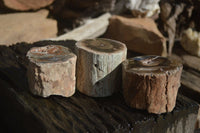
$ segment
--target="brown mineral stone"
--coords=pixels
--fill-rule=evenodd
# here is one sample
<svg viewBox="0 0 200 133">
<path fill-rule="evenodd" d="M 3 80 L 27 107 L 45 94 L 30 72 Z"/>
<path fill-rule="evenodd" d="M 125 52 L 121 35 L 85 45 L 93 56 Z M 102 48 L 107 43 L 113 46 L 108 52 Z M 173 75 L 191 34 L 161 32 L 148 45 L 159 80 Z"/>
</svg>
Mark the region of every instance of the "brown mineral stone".
<svg viewBox="0 0 200 133">
<path fill-rule="evenodd" d="M 76 55 L 71 52 L 68 48 L 62 46 L 56 45 L 46 45 L 48 46 L 40 47 L 35 47 L 29 50 L 27 54 L 27 56 L 30 62 L 29 65 L 27 73 L 28 77 L 29 84 L 29 88 L 32 93 L 43 97 L 47 97 L 51 95 L 59 95 L 63 96 L 68 97 L 74 94 L 75 92 L 75 75 L 76 59 L 77 59 Z"/>
<path fill-rule="evenodd" d="M 35 9 L 33 10 L 40 9 L 42 7 L 44 7 L 51 4 L 54 0 L 3 0 L 5 5 L 10 8 L 12 9 L 24 11 L 26 10 Z"/>
<path fill-rule="evenodd" d="M 47 19 L 48 11 L 46 10 L 40 10 L 40 11 L 29 13 L 28 12 L 24 13 L 20 13 L 2 14 L 0 16 L 0 37 L 1 37 L 0 41 L 0 45 L 4 44 L 9 45 L 11 45 L 20 42 L 27 42 L 32 43 L 37 41 L 46 39 L 54 37 L 56 37 L 57 31 L 57 23 L 56 21 L 51 19 Z"/>
<path fill-rule="evenodd" d="M 110 18 L 110 23 L 104 37 L 117 40 L 122 42 L 126 44 L 128 50 L 134 51 L 140 53 L 152 55 L 158 55 L 165 56 L 167 55 L 166 46 L 166 40 L 162 34 L 159 31 L 155 23 L 152 19 L 146 18 L 127 18 L 119 16 L 114 16 Z"/>
<path fill-rule="evenodd" d="M 126 44 L 120 43 L 120 42 L 108 39 L 98 38 L 100 39 L 88 39 L 82 40 L 76 43 L 77 61 L 77 89 L 81 92 L 89 96 L 96 97 L 103 97 L 112 95 L 121 85 L 121 62 L 123 62 L 126 58 L 127 49 L 125 45 Z"/>
<path fill-rule="evenodd" d="M 179 86 L 180 86 L 180 80 L 182 69 L 182 64 L 176 61 L 177 60 L 169 59 L 164 57 L 156 56 L 139 56 L 141 57 L 130 58 L 123 62 L 123 92 L 126 103 L 130 106 L 134 108 L 141 109 L 147 109 L 148 112 L 151 113 L 159 114 L 172 111 L 174 107 L 176 102 L 176 98 Z"/>
</svg>

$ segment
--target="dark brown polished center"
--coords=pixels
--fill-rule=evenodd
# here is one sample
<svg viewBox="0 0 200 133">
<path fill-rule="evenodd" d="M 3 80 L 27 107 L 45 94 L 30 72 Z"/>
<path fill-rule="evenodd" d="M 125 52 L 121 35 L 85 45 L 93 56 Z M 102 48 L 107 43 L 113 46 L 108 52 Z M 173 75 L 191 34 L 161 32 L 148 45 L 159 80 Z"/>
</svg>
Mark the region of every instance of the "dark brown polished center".
<svg viewBox="0 0 200 133">
<path fill-rule="evenodd" d="M 98 38 L 96 39 L 86 39 L 81 42 L 82 44 L 88 48 L 89 48 L 95 51 L 101 52 L 105 52 L 109 53 L 121 50 L 122 48 L 123 50 L 124 45 L 120 42 L 108 39 L 102 38 Z"/>
<path fill-rule="evenodd" d="M 159 56 L 155 56 L 153 55 L 151 56 L 140 56 L 128 59 L 128 67 L 127 65 L 128 70 L 138 72 L 142 72 L 140 73 L 145 72 L 145 73 L 152 72 L 156 72 L 154 73 L 159 72 L 157 73 L 161 72 L 165 72 L 169 70 L 175 69 L 178 65 L 179 67 L 179 63 L 175 61 L 164 57 Z"/>
</svg>

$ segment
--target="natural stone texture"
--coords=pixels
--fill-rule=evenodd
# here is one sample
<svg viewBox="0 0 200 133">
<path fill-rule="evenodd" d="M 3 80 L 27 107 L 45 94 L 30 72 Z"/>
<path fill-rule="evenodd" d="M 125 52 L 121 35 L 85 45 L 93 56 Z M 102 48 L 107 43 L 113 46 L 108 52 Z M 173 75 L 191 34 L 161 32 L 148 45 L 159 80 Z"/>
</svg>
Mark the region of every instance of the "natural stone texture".
<svg viewBox="0 0 200 133">
<path fill-rule="evenodd" d="M 32 13 L 18 13 L 6 14 L 0 15 L 0 37 L 1 37 L 0 41 L 0 45 L 4 44 L 9 45 L 16 44 L 14 43 L 21 42 L 29 42 L 31 43 L 36 41 L 43 40 L 49 38 L 56 37 L 57 31 L 57 23 L 55 20 L 47 19 L 48 11 L 46 10 L 40 10 L 40 11 Z"/>
<path fill-rule="evenodd" d="M 100 39 L 88 39 L 82 40 L 76 43 L 77 63 L 77 89 L 81 92 L 89 96 L 96 97 L 103 97 L 112 95 L 121 85 L 121 62 L 123 62 L 126 58 L 127 49 L 125 45 L 126 44 L 120 43 L 120 42 L 108 39 L 98 38 Z"/>
<path fill-rule="evenodd" d="M 33 10 L 40 9 L 42 7 L 44 7 L 51 4 L 54 0 L 3 0 L 5 5 L 10 8 L 12 9 L 24 11 L 26 10 L 35 9 Z"/>
<path fill-rule="evenodd" d="M 147 109 L 148 112 L 151 113 L 159 114 L 172 111 L 174 107 L 176 102 L 176 98 L 179 86 L 180 86 L 180 80 L 182 69 L 182 65 L 178 62 L 176 60 L 168 59 L 164 57 L 156 56 L 141 56 L 139 57 L 131 58 L 123 62 L 123 92 L 126 103 L 130 106 L 134 108 L 141 109 Z"/>
<path fill-rule="evenodd" d="M 126 44 L 128 49 L 133 51 L 145 54 L 160 55 L 165 56 L 167 55 L 166 46 L 166 40 L 163 36 L 159 31 L 155 23 L 152 19 L 146 18 L 127 18 L 119 16 L 115 16 L 111 17 L 109 26 L 107 32 L 106 32 L 104 37 L 117 40 L 122 42 Z"/>
<path fill-rule="evenodd" d="M 194 31 L 190 28 L 188 29 L 187 30 L 183 32 L 181 40 L 181 44 L 184 49 L 191 54 L 196 56 L 200 57 L 200 33 L 199 33 L 196 31 Z"/>
<path fill-rule="evenodd" d="M 75 86 L 76 80 L 75 75 L 76 59 L 77 59 L 76 55 L 71 52 L 68 48 L 62 46 L 56 45 L 46 45 L 48 46 L 40 47 L 36 47 L 32 48 L 28 51 L 27 56 L 30 62 L 29 65 L 27 73 L 28 77 L 29 84 L 29 88 L 32 93 L 43 97 L 47 97 L 51 95 L 59 95 L 63 96 L 68 97 L 74 94 L 75 92 Z"/>
</svg>

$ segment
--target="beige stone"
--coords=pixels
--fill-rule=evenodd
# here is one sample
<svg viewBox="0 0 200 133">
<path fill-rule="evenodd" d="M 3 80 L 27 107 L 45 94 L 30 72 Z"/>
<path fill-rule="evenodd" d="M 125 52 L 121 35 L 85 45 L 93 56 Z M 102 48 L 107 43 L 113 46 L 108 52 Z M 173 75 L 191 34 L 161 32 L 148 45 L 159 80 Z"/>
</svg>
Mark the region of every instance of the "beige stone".
<svg viewBox="0 0 200 133">
<path fill-rule="evenodd" d="M 111 17 L 109 26 L 107 32 L 106 32 L 104 37 L 117 40 L 122 42 L 126 44 L 128 49 L 129 50 L 145 54 L 166 56 L 167 55 L 166 46 L 166 40 L 163 36 L 159 31 L 155 23 L 152 19 L 146 18 L 127 18 L 119 16 L 114 16 L 112 17 Z"/>
<path fill-rule="evenodd" d="M 89 96 L 96 97 L 104 97 L 112 95 L 115 92 L 121 88 L 121 62 L 123 62 L 126 58 L 127 49 L 125 45 L 126 44 L 120 43 L 120 42 L 108 39 L 99 38 L 97 39 L 88 39 L 82 40 L 76 43 L 77 63 L 77 89 L 81 92 Z"/>
<path fill-rule="evenodd" d="M 71 52 L 68 48 L 62 46 L 54 45 L 46 45 L 48 46 L 40 47 L 35 47 L 29 50 L 27 54 L 27 56 L 30 62 L 28 67 L 27 76 L 28 74 L 29 87 L 30 91 L 35 95 L 38 95 L 43 97 L 47 97 L 51 95 L 60 95 L 66 97 L 72 96 L 75 92 L 75 86 L 76 80 L 75 76 L 76 60 L 77 59 L 76 55 Z"/>
<path fill-rule="evenodd" d="M 182 47 L 188 52 L 193 55 L 200 57 L 200 33 L 197 33 L 199 32 L 193 30 L 190 28 L 186 30 L 185 30 L 182 35 L 181 42 Z"/>
<path fill-rule="evenodd" d="M 48 11 L 46 10 L 41 10 L 37 12 L 27 13 L 20 13 L 4 14 L 0 15 L 0 37 L 1 37 L 0 41 L 0 45 L 11 45 L 20 42 L 28 42 L 30 43 L 49 38 L 56 37 L 57 31 L 57 23 L 55 20 L 49 19 L 46 18 L 48 14 Z"/>
<path fill-rule="evenodd" d="M 12 9 L 24 11 L 26 10 L 35 9 L 33 10 L 40 9 L 42 7 L 44 7 L 51 4 L 54 0 L 3 0 L 5 5 L 10 8 Z"/>
<path fill-rule="evenodd" d="M 182 69 L 182 64 L 181 64 L 175 60 L 159 56 L 139 56 L 141 57 L 130 58 L 123 62 L 123 92 L 124 98 L 127 104 L 132 107 L 134 108 L 141 109 L 145 109 L 150 113 L 160 114 L 162 113 L 171 112 L 175 106 L 177 93 L 180 86 L 180 80 Z"/>
</svg>

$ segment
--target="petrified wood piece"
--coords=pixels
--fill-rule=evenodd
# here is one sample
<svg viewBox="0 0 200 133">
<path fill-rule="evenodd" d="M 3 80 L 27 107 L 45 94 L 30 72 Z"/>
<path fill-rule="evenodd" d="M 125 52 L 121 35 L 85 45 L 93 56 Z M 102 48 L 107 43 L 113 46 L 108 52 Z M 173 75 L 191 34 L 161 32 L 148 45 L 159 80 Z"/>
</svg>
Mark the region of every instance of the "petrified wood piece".
<svg viewBox="0 0 200 133">
<path fill-rule="evenodd" d="M 121 132 L 144 133 L 151 132 L 155 133 L 159 132 L 166 133 L 190 133 L 194 132 L 194 125 L 198 110 L 198 104 L 195 102 L 181 95 L 178 95 L 176 105 L 173 112 L 165 114 L 159 115 L 150 114 L 145 111 L 137 110 L 126 106 L 121 94 L 119 93 L 106 98 L 91 98 L 82 94 L 77 91 L 72 97 L 66 98 L 58 96 L 52 96 L 48 98 L 41 98 L 31 95 L 28 91 L 26 71 L 27 71 L 27 62 L 25 57 L 28 50 L 32 47 L 41 46 L 45 44 L 48 45 L 54 44 L 55 45 L 74 45 L 75 41 L 41 41 L 33 44 L 21 43 L 8 47 L 4 46 L 0 46 L 0 83 L 1 87 L 0 92 L 0 108 L 1 106 L 0 115 L 1 121 L 5 122 L 5 123 L 11 131 L 9 132 L 38 133 L 51 132 L 55 133 L 72 132 L 76 133 L 83 132 L 89 132 L 93 133 L 100 132 Z"/>
<path fill-rule="evenodd" d="M 179 86 L 180 86 L 180 80 L 182 69 L 182 64 L 175 60 L 162 57 L 158 56 L 137 56 L 139 57 L 131 58 L 129 59 L 124 62 L 123 63 L 123 92 L 126 103 L 130 106 L 134 108 L 141 109 L 147 109 L 149 113 L 162 114 L 160 113 L 170 112 L 172 111 L 174 107 L 176 102 L 176 98 Z"/>
<path fill-rule="evenodd" d="M 59 95 L 63 96 L 68 97 L 74 94 L 75 92 L 75 75 L 76 59 L 77 59 L 76 55 L 71 52 L 68 48 L 62 46 L 56 45 L 49 45 L 41 47 L 36 47 L 32 48 L 28 51 L 27 56 L 28 57 L 30 61 L 27 74 L 28 75 L 29 87 L 30 90 L 33 94 L 38 95 L 43 97 L 47 97 L 51 95 Z"/>
<path fill-rule="evenodd" d="M 120 87 L 121 79 L 121 73 L 120 69 L 121 69 L 120 65 L 126 58 L 127 49 L 125 45 L 126 44 L 121 43 L 117 41 L 106 39 L 100 38 L 98 39 L 87 39 L 80 41 L 76 43 L 77 63 L 77 89 L 81 92 L 89 96 L 97 97 L 101 97 L 110 96 L 116 90 Z"/>
</svg>

